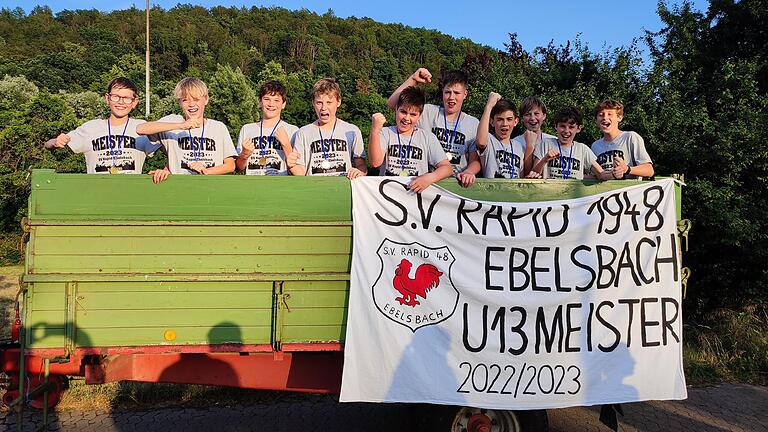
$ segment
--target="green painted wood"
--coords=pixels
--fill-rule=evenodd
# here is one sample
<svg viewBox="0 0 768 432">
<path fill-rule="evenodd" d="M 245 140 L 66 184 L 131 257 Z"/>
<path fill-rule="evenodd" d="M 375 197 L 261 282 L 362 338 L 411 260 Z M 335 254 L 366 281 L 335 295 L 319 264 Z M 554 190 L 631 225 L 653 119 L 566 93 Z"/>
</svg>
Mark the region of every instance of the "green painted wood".
<svg viewBox="0 0 768 432">
<path fill-rule="evenodd" d="M 177 293 L 189 293 L 193 295 L 200 293 L 208 294 L 213 293 L 252 292 L 257 295 L 272 292 L 272 282 L 216 281 L 150 281 L 140 277 L 132 280 L 113 280 L 117 278 L 125 278 L 120 275 L 113 275 L 111 280 L 80 282 L 78 291 L 82 294 L 93 293 L 140 293 L 144 292 Z M 75 280 L 81 280 L 79 275 L 72 275 Z"/>
<path fill-rule="evenodd" d="M 134 237 L 127 233 L 120 237 L 102 237 L 81 235 L 73 236 L 47 236 L 37 233 L 38 258 L 44 255 L 66 255 L 70 256 L 93 255 L 234 255 L 236 260 L 244 261 L 255 255 L 343 254 L 351 254 L 351 237 L 303 237 L 298 239 L 288 235 L 280 237 L 250 237 L 246 235 L 233 238 L 201 237 L 168 237 L 160 236 L 152 238 Z"/>
<path fill-rule="evenodd" d="M 137 281 L 147 283 L 154 282 L 166 284 L 205 281 L 215 283 L 227 281 L 233 281 L 237 282 L 246 281 L 252 282 L 273 281 L 285 279 L 296 281 L 349 280 L 349 273 L 329 273 L 317 272 L 313 273 L 268 273 L 256 272 L 250 273 L 246 272 L 237 274 L 201 273 L 179 274 L 142 274 L 72 273 L 34 274 L 28 273 L 23 275 L 23 282 L 30 283 L 65 282 L 72 280 L 91 282 L 101 284 L 109 282 L 128 283 Z"/>
<path fill-rule="evenodd" d="M 346 326 L 339 327 L 334 325 L 329 326 L 313 325 L 311 326 L 293 326 L 285 328 L 282 338 L 283 343 L 301 343 L 324 342 L 336 342 L 344 340 L 346 333 Z"/>
<path fill-rule="evenodd" d="M 42 326 L 38 325 L 33 327 L 29 327 L 26 334 L 26 340 L 25 345 L 27 349 L 50 348 L 58 348 L 63 349 L 65 345 L 65 330 L 63 326 L 59 327 L 55 327 L 51 323 L 47 323 L 47 326 Z"/>
<path fill-rule="evenodd" d="M 318 281 L 304 282 L 286 281 L 283 285 L 283 293 L 289 296 L 285 301 L 287 308 L 282 312 L 281 329 L 281 339 L 283 343 L 300 343 L 317 341 L 344 340 L 346 322 L 349 290 L 349 281 Z"/>
<path fill-rule="evenodd" d="M 34 296 L 30 296 L 32 299 L 29 306 L 32 311 L 64 311 L 63 307 L 65 299 L 65 294 L 63 289 L 59 292 L 47 292 L 36 290 Z"/>
<path fill-rule="evenodd" d="M 82 347 L 119 346 L 148 346 L 171 345 L 203 345 L 210 344 L 243 343 L 269 344 L 271 331 L 270 326 L 264 327 L 226 326 L 221 325 L 216 327 L 193 326 L 187 327 L 175 327 L 176 339 L 172 341 L 164 340 L 165 328 L 152 328 L 134 327 L 117 333 L 114 329 L 79 329 L 77 335 L 77 346 Z"/>
<path fill-rule="evenodd" d="M 189 176 L 175 175 L 159 185 L 152 184 L 150 176 L 100 176 L 77 174 L 60 174 L 50 170 L 34 170 L 32 176 L 32 189 L 29 208 L 29 219 L 60 219 L 142 221 L 202 220 L 207 221 L 322 221 L 335 222 L 351 220 L 350 184 L 348 180 L 328 177 L 286 177 L 282 178 L 246 176 Z"/>
<path fill-rule="evenodd" d="M 152 327 L 167 328 L 200 326 L 201 327 L 213 327 L 218 324 L 225 322 L 240 326 L 262 326 L 270 328 L 271 308 L 261 309 L 196 309 L 182 308 L 158 310 L 157 309 L 129 310 L 112 309 L 108 310 L 86 310 L 78 307 L 76 314 L 76 321 L 78 328 L 86 332 L 92 329 L 126 329 L 140 327 Z"/>
<path fill-rule="evenodd" d="M 251 292 L 228 291 L 224 289 L 213 292 L 135 292 L 131 293 L 101 292 L 95 292 L 85 293 L 79 290 L 78 309 L 84 313 L 88 313 L 98 310 L 114 310 L 118 311 L 127 310 L 133 311 L 140 310 L 154 311 L 173 310 L 198 310 L 241 309 L 264 309 L 271 310 L 272 304 L 272 292 Z M 38 298 L 35 305 L 39 308 Z"/>
<path fill-rule="evenodd" d="M 352 235 L 351 225 L 341 226 L 328 225 L 314 226 L 266 226 L 262 225 L 246 226 L 194 226 L 166 225 L 156 222 L 152 225 L 129 226 L 123 227 L 113 222 L 108 226 L 93 225 L 89 222 L 83 225 L 77 225 L 78 220 L 70 220 L 68 225 L 39 225 L 34 228 L 39 237 L 110 237 L 144 239 L 171 238 L 177 237 L 188 238 L 227 238 L 226 242 L 236 242 L 240 239 L 247 238 L 262 238 L 283 237 L 288 235 L 292 238 L 301 238 L 336 237 L 347 238 Z"/>
<path fill-rule="evenodd" d="M 239 273 L 268 272 L 291 273 L 314 272 L 332 272 L 349 273 L 350 254 L 300 255 L 262 255 L 248 260 L 236 255 L 121 255 L 117 256 L 85 255 L 72 256 L 62 255 L 43 255 L 35 256 L 34 267 L 29 270 L 35 273 L 191 273 Z"/>
</svg>

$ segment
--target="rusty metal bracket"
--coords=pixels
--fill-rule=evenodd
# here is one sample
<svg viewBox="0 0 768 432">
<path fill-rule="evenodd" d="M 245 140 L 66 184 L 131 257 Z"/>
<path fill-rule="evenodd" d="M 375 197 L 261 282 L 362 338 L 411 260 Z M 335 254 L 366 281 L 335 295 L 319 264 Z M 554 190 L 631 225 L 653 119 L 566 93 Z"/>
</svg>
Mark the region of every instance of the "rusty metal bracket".
<svg viewBox="0 0 768 432">
<path fill-rule="evenodd" d="M 689 233 L 693 223 L 688 219 L 683 219 L 677 222 L 677 233 L 681 243 L 680 247 L 682 252 L 688 252 L 689 246 Z"/>
<path fill-rule="evenodd" d="M 681 270 L 681 282 L 683 291 L 682 295 L 684 300 L 686 298 L 687 294 L 687 284 L 690 277 L 692 273 L 689 267 L 683 267 Z"/>
</svg>

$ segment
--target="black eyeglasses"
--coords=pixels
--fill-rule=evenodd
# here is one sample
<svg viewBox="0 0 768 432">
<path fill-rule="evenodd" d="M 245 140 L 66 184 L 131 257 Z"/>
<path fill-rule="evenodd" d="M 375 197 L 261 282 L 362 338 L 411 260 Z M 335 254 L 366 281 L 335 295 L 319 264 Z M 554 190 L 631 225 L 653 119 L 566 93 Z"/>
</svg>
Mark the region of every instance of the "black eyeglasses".
<svg viewBox="0 0 768 432">
<path fill-rule="evenodd" d="M 132 103 L 132 102 L 138 98 L 134 98 L 136 97 L 121 96 L 114 94 L 107 94 L 108 99 L 112 102 L 120 102 L 128 104 Z"/>
</svg>

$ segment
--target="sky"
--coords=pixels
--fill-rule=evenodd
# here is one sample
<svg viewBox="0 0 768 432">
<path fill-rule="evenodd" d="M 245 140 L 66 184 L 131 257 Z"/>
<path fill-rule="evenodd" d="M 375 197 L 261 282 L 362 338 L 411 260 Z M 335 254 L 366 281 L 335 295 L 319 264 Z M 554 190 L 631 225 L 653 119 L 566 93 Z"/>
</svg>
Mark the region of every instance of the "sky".
<svg viewBox="0 0 768 432">
<path fill-rule="evenodd" d="M 607 1 L 585 0 L 494 0 L 467 2 L 425 0 L 384 2 L 360 0 L 325 1 L 315 0 L 264 1 L 252 0 L 185 0 L 181 2 L 209 7 L 218 5 L 242 7 L 261 6 L 268 7 L 277 6 L 293 10 L 304 8 L 322 14 L 330 8 L 337 17 L 368 17 L 383 23 L 401 23 L 409 26 L 433 29 L 457 37 L 467 38 L 475 42 L 503 50 L 504 44 L 509 41 L 508 33 L 516 33 L 525 50 L 531 52 L 536 46 L 545 46 L 552 40 L 557 46 L 578 36 L 595 53 L 609 48 L 629 45 L 634 38 L 642 38 L 645 30 L 658 31 L 662 24 L 656 13 L 657 0 L 619 0 Z M 98 9 L 102 10 L 125 9 L 134 6 L 144 10 L 146 0 L 112 0 L 107 2 L 91 0 L 0 0 L 0 7 L 9 8 L 22 7 L 28 14 L 35 5 L 47 5 L 55 12 L 67 9 Z M 169 9 L 181 1 L 175 0 L 151 0 L 152 5 Z M 695 9 L 706 12 L 708 0 L 691 0 Z M 664 0 L 670 5 L 680 4 L 684 0 Z"/>
</svg>

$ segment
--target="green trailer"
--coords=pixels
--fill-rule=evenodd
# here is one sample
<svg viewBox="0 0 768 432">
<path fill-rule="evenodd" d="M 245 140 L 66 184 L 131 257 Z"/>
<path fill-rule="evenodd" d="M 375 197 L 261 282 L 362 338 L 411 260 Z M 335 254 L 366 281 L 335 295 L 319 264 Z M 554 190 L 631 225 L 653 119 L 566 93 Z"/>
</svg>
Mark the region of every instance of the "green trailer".
<svg viewBox="0 0 768 432">
<path fill-rule="evenodd" d="M 24 223 L 27 239 L 25 268 L 19 300 L 21 313 L 17 339 L 0 346 L 3 371 L 12 378 L 4 399 L 10 404 L 25 392 L 23 374 L 32 372 L 30 385 L 41 390 L 32 403 L 43 407 L 55 404 L 68 375 L 84 376 L 88 384 L 123 380 L 203 384 L 324 393 L 338 392 L 342 367 L 352 245 L 351 198 L 350 182 L 345 178 L 307 177 L 173 176 L 159 186 L 147 176 L 124 176 L 59 174 L 47 169 L 32 172 L 29 214 Z M 480 179 L 472 188 L 462 189 L 452 180 L 439 184 L 452 192 L 474 199 L 519 202 L 574 198 L 626 187 L 626 181 L 594 182 Z M 680 220 L 680 189 L 677 185 L 677 215 Z M 681 234 L 688 229 L 684 221 L 680 222 Z"/>
</svg>

